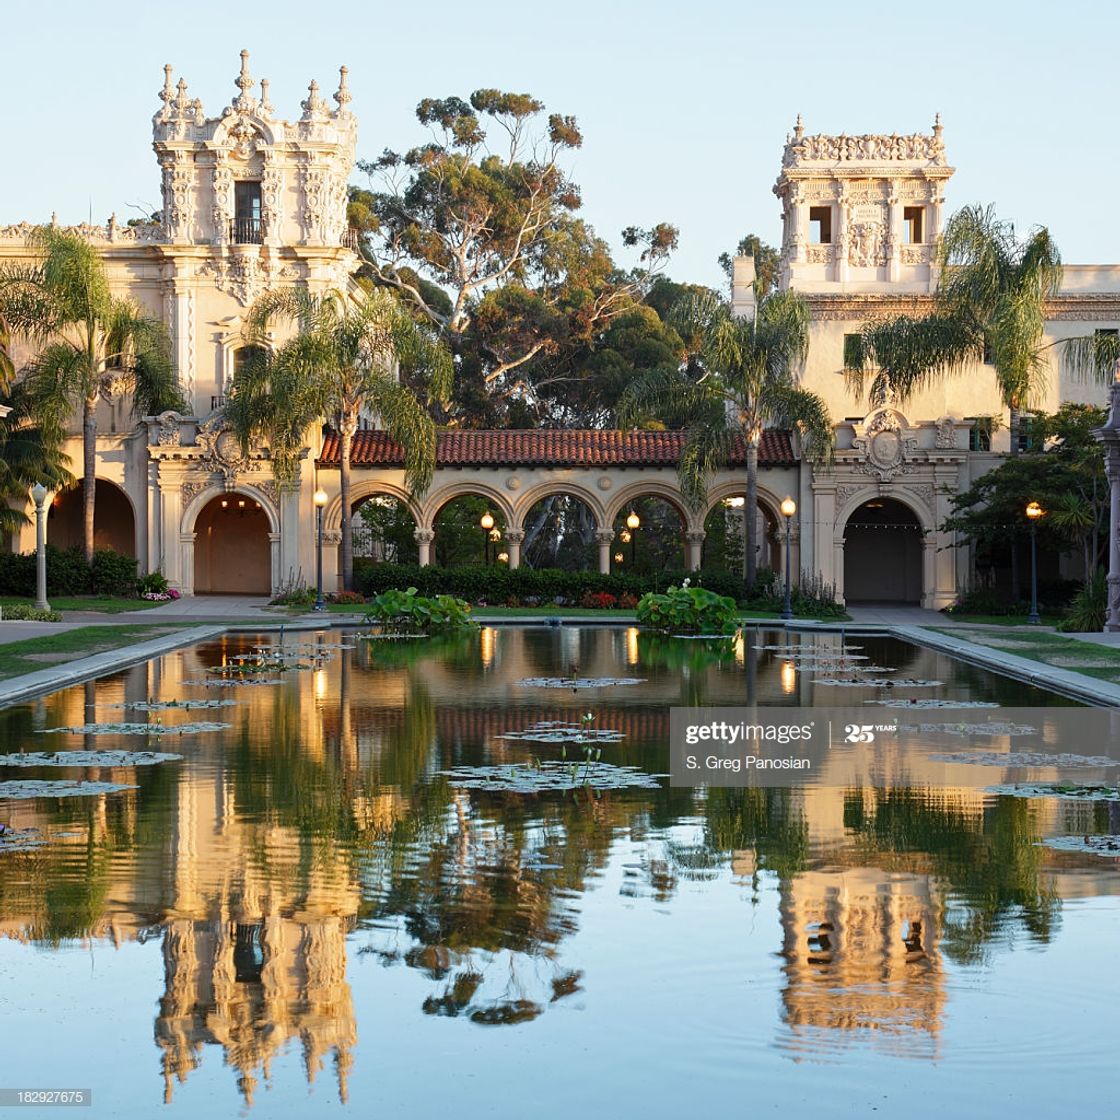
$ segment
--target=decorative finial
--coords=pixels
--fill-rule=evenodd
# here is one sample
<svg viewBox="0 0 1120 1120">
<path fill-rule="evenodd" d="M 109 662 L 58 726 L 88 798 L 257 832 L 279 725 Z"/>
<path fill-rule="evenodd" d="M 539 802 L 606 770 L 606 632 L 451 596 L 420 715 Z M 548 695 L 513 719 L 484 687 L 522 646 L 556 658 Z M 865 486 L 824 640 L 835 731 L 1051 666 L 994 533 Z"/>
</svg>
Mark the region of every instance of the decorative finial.
<svg viewBox="0 0 1120 1120">
<path fill-rule="evenodd" d="M 159 95 L 161 100 L 166 104 L 172 100 L 174 96 L 174 88 L 172 78 L 172 74 L 173 68 L 171 63 L 164 66 L 164 75 L 165 75 L 163 88 Z"/>
<path fill-rule="evenodd" d="M 269 100 L 269 86 L 270 84 L 268 79 L 261 79 L 260 83 L 261 89 L 261 93 L 260 110 L 267 112 L 271 112 L 273 108 Z"/>
<path fill-rule="evenodd" d="M 234 103 L 236 108 L 246 111 L 252 110 L 256 106 L 256 102 L 251 96 L 249 92 L 254 83 L 249 71 L 249 52 L 246 48 L 240 52 L 241 64 L 240 73 L 234 84 L 242 91 Z"/>
<path fill-rule="evenodd" d="M 943 129 L 940 112 L 936 112 L 933 130 L 934 135 L 939 137 L 942 135 Z"/>
<path fill-rule="evenodd" d="M 795 124 L 795 135 L 798 140 L 804 139 L 804 128 L 802 114 L 798 113 Z"/>
<path fill-rule="evenodd" d="M 313 79 L 309 85 L 307 99 L 301 102 L 301 106 L 304 111 L 304 119 L 307 119 L 320 112 L 326 107 L 319 95 L 319 87 L 317 81 Z"/>
<path fill-rule="evenodd" d="M 187 96 L 187 84 L 185 78 L 180 78 L 177 87 L 177 104 L 180 110 L 186 111 L 189 103 Z"/>
<path fill-rule="evenodd" d="M 348 87 L 348 69 L 344 64 L 339 71 L 340 77 L 338 91 L 332 96 L 339 107 L 340 112 L 346 111 L 346 105 L 353 99 Z"/>
</svg>

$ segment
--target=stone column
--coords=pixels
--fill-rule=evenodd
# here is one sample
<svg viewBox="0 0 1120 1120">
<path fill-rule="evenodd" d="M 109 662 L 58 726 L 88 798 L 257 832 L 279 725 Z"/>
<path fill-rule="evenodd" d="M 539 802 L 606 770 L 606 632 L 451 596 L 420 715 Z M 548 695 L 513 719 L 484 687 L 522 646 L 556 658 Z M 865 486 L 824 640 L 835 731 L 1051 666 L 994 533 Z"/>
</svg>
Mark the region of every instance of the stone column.
<svg viewBox="0 0 1120 1120">
<path fill-rule="evenodd" d="M 937 573 L 937 564 L 938 554 L 936 537 L 932 534 L 924 534 L 922 542 L 922 592 L 919 605 L 927 609 L 939 609 L 939 603 Z M 949 601 L 953 601 L 951 595 Z"/>
<path fill-rule="evenodd" d="M 707 534 L 702 530 L 691 530 L 686 533 L 688 556 L 688 570 L 697 571 L 701 568 L 702 556 L 702 546 Z"/>
<path fill-rule="evenodd" d="M 888 249 L 888 280 L 893 283 L 900 281 L 901 269 L 903 209 L 896 189 L 892 189 L 888 202 L 888 225 L 887 229 Z"/>
<path fill-rule="evenodd" d="M 507 530 L 504 534 L 504 539 L 506 543 L 509 558 L 508 563 L 509 570 L 515 570 L 520 567 L 521 557 L 521 547 L 525 534 L 523 530 Z"/>
<path fill-rule="evenodd" d="M 833 573 L 828 581 L 834 584 L 836 600 L 842 604 L 846 603 L 846 594 L 844 582 L 845 565 L 844 561 L 845 539 L 841 530 L 841 535 L 833 537 L 832 563 Z"/>
<path fill-rule="evenodd" d="M 599 574 L 609 574 L 611 570 L 611 546 L 614 539 L 613 531 L 608 530 L 596 532 L 595 538 L 599 548 Z"/>
<path fill-rule="evenodd" d="M 848 254 L 848 221 L 850 208 L 848 186 L 846 182 L 841 182 L 836 212 L 837 220 L 833 238 L 836 256 L 835 277 L 838 282 L 847 282 L 849 273 Z"/>
<path fill-rule="evenodd" d="M 329 593 L 336 593 L 342 589 L 341 566 L 341 545 L 342 533 L 341 529 L 325 529 L 323 535 L 324 561 L 324 592 Z"/>
<path fill-rule="evenodd" d="M 280 583 L 283 577 L 281 573 L 281 550 L 282 534 L 278 532 L 269 532 L 268 537 L 270 544 L 270 581 L 271 587 L 270 596 L 278 593 Z"/>
<path fill-rule="evenodd" d="M 838 597 L 843 597 L 843 536 L 844 526 L 836 526 L 836 482 L 830 480 L 811 483 L 814 532 L 812 542 L 812 560 L 813 568 L 825 582 L 835 585 Z M 809 523 L 802 506 L 802 528 Z M 808 565 L 809 556 L 805 555 L 802 561 L 804 567 Z M 837 549 L 835 537 L 839 534 L 840 545 Z"/>
<path fill-rule="evenodd" d="M 418 561 L 420 567 L 431 565 L 430 554 L 431 546 L 435 535 L 432 529 L 418 528 L 414 530 L 414 538 L 418 545 L 419 554 Z"/>
</svg>

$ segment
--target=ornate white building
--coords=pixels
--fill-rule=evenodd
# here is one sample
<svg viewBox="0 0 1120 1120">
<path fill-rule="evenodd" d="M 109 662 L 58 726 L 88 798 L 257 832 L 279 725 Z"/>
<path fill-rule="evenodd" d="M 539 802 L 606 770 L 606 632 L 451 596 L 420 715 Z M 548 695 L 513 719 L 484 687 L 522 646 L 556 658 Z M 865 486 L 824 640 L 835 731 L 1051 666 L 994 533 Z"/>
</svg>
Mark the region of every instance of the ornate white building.
<svg viewBox="0 0 1120 1120">
<path fill-rule="evenodd" d="M 329 106 L 313 81 L 294 122 L 275 115 L 267 81 L 253 82 L 244 50 L 233 102 L 212 118 L 167 66 L 152 141 L 160 165 L 163 206 L 160 223 L 76 227 L 102 251 L 113 287 L 163 319 L 172 337 L 176 369 L 192 414 L 170 413 L 136 422 L 123 400 L 100 405 L 96 541 L 136 555 L 142 571 L 160 568 L 181 593 L 272 592 L 289 583 L 312 582 L 315 564 L 313 491 L 326 489 L 326 589 L 337 588 L 337 547 L 342 519 L 334 444 L 312 432 L 296 486 L 280 491 L 263 454 L 244 456 L 223 418 L 224 394 L 244 353 L 243 325 L 249 305 L 266 289 L 297 284 L 346 290 L 359 261 L 346 220 L 346 190 L 357 143 L 345 66 Z M 971 557 L 938 527 L 950 511 L 949 497 L 996 464 L 1008 440 L 993 371 L 983 363 L 918 395 L 904 407 L 869 408 L 851 393 L 842 374 L 844 337 L 872 317 L 926 310 L 937 283 L 934 244 L 942 228 L 949 167 L 939 119 L 930 134 L 807 136 L 800 119 L 787 142 L 775 191 L 782 204 L 781 285 L 804 293 L 812 312 L 810 348 L 802 382 L 823 396 L 837 422 L 838 459 L 829 470 L 807 467 L 786 433 L 769 433 L 762 449 L 758 515 L 764 524 L 762 563 L 779 564 L 779 502 L 791 493 L 800 507 L 793 529 L 795 569 L 819 574 L 849 600 L 891 600 L 943 608 L 971 581 Z M 386 494 L 404 500 L 414 516 L 420 563 L 429 563 L 441 506 L 462 493 L 484 494 L 492 504 L 511 566 L 518 564 L 526 514 L 539 498 L 565 493 L 582 499 L 595 520 L 601 571 L 614 563 L 618 517 L 640 495 L 662 496 L 681 512 L 681 563 L 694 568 L 702 562 L 707 512 L 744 492 L 741 456 L 712 480 L 708 510 L 685 509 L 674 472 L 679 447 L 671 433 L 565 432 L 453 432 L 442 435 L 434 482 L 426 495 L 407 494 L 401 455 L 379 432 L 362 431 L 354 444 L 355 501 Z M 1049 305 L 1049 340 L 1120 327 L 1120 267 L 1066 266 L 1063 288 Z M 47 538 L 62 546 L 80 542 L 80 495 L 73 489 L 55 498 Z M 1050 412 L 1063 400 L 1103 400 L 1103 390 L 1071 380 L 1054 349 L 1049 397 L 1032 404 Z M 28 223 L 0 228 L 0 263 L 27 259 Z M 742 313 L 751 313 L 753 265 L 743 257 L 736 262 L 732 301 Z M 11 543 L 22 552 L 35 545 L 30 527 Z M 82 462 L 76 435 L 68 448 L 73 463 Z"/>
</svg>

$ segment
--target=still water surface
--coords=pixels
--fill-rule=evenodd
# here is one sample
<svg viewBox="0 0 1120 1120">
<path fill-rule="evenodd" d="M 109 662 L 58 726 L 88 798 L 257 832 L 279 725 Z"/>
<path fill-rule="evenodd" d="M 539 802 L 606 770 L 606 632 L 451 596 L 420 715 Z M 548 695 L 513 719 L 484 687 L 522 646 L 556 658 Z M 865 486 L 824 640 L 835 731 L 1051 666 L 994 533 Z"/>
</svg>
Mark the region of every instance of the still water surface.
<svg viewBox="0 0 1120 1120">
<path fill-rule="evenodd" d="M 454 789 L 441 770 L 559 756 L 557 746 L 499 738 L 503 733 L 592 711 L 596 728 L 623 732 L 603 760 L 665 773 L 670 705 L 859 704 L 884 692 L 822 686 L 823 670 L 764 647 L 786 639 L 763 631 L 724 651 L 620 629 L 506 629 L 446 641 L 354 643 L 314 669 L 284 673 L 279 684 L 207 689 L 207 670 L 258 642 L 231 636 L 0 713 L 3 751 L 150 749 L 182 753 L 184 760 L 150 767 L 90 770 L 0 769 L 0 780 L 92 778 L 140 787 L 97 797 L 0 801 L 0 822 L 43 831 L 44 847 L 0 855 L 0 1087 L 92 1087 L 92 1116 L 231 1116 L 686 1117 L 702 1115 L 1052 1117 L 1111 1102 L 1115 1070 L 1120 861 L 1040 848 L 1040 836 L 1120 831 L 1109 805 L 990 796 L 982 786 L 1006 779 L 1004 770 L 907 760 L 905 784 L 755 790 L 631 789 L 576 796 Z M 1017 706 L 1067 703 L 1054 696 L 887 638 L 850 638 L 874 663 L 945 684 L 928 695 Z M 229 722 L 229 729 L 184 738 L 35 733 L 92 721 Z M 523 688 L 523 677 L 571 675 L 646 678 L 642 684 L 585 690 Z M 112 705 L 187 697 L 238 701 L 216 710 L 140 712 Z M 826 655 L 841 648 L 837 634 L 797 639 Z M 337 646 L 338 633 L 298 638 Z"/>
</svg>

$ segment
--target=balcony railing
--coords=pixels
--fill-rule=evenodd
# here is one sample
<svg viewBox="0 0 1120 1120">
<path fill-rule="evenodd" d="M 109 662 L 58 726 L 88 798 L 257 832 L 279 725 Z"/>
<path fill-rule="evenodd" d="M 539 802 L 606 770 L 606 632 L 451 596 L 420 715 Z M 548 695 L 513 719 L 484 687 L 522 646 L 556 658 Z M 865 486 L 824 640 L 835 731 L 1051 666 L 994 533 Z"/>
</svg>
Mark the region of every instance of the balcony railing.
<svg viewBox="0 0 1120 1120">
<path fill-rule="evenodd" d="M 225 407 L 227 397 L 223 394 L 219 394 L 217 395 L 211 395 L 211 412 L 215 412 Z"/>
<path fill-rule="evenodd" d="M 341 236 L 341 242 L 342 246 L 360 254 L 360 248 L 362 237 L 361 232 L 354 228 L 349 228 L 344 230 Z"/>
<path fill-rule="evenodd" d="M 258 217 L 239 217 L 231 220 L 230 225 L 230 242 L 237 244 L 263 244 L 263 220 Z"/>
</svg>

